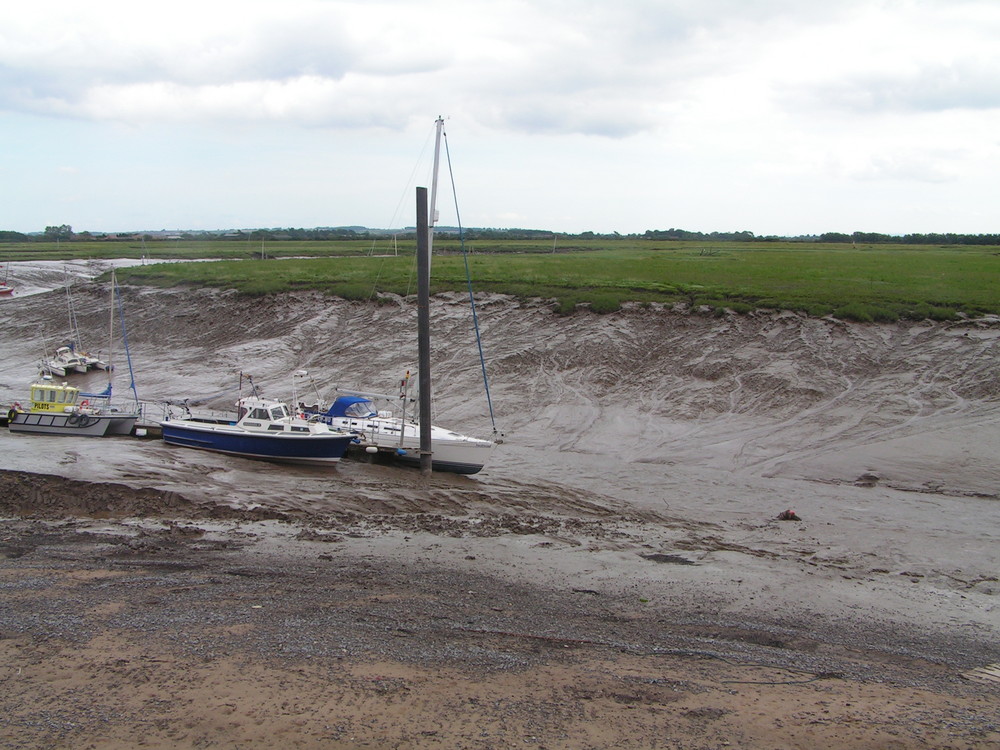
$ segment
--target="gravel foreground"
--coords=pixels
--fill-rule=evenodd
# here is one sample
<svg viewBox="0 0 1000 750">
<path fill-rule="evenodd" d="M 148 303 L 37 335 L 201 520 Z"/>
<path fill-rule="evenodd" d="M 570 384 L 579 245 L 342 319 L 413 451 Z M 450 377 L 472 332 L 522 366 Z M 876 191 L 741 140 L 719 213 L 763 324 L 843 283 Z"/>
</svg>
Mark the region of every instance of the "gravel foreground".
<svg viewBox="0 0 1000 750">
<path fill-rule="evenodd" d="M 802 622 L 778 607 L 769 620 L 721 621 L 706 602 L 685 594 L 650 602 L 626 586 L 592 589 L 559 578 L 543 584 L 507 574 L 515 564 L 507 546 L 513 540 L 542 560 L 564 542 L 587 545 L 588 529 L 531 527 L 510 518 L 493 518 L 488 533 L 427 513 L 400 517 L 312 516 L 193 503 L 174 493 L 5 471 L 0 476 L 0 678 L 3 682 L 0 748 L 254 747 L 329 748 L 991 748 L 1000 745 L 1000 685 L 967 679 L 962 672 L 997 656 L 996 647 L 965 634 L 888 631 L 879 621 Z M 651 564 L 685 565 L 687 558 L 651 555 Z"/>
</svg>

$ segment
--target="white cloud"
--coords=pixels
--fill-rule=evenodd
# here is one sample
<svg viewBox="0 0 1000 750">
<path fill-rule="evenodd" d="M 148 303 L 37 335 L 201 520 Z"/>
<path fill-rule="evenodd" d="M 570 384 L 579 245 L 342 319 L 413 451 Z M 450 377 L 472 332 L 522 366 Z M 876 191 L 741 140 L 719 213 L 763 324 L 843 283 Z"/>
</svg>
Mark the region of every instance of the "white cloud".
<svg viewBox="0 0 1000 750">
<path fill-rule="evenodd" d="M 121 143 L 117 128 L 129 130 L 133 158 L 155 160 L 144 151 L 168 142 L 180 170 L 188 153 L 198 156 L 191 167 L 262 158 L 264 150 L 280 151 L 285 161 L 312 158 L 312 149 L 333 150 L 341 164 L 377 160 L 439 114 L 450 115 L 470 146 L 501 178 L 483 189 L 511 195 L 509 207 L 482 208 L 478 215 L 500 222 L 513 215 L 546 227 L 558 218 L 568 227 L 634 231 L 666 225 L 716 229 L 751 206 L 774 223 L 793 222 L 781 213 L 781 192 L 826 180 L 861 186 L 919 184 L 924 192 L 908 192 L 898 214 L 912 220 L 917 199 L 941 207 L 935 189 L 975 184 L 999 165 L 996 129 L 1000 122 L 1000 57 L 993 51 L 1000 32 L 1000 5 L 988 0 L 849 0 L 824 4 L 787 0 L 523 0 L 335 1 L 311 0 L 169 3 L 53 2 L 7 8 L 0 29 L 0 118 L 14 122 L 62 122 L 76 134 L 81 126 L 107 152 L 81 176 L 108 167 Z M 580 210 L 589 178 L 614 182 L 629 199 Z M 829 229 L 863 209 L 859 187 L 856 210 L 850 190 L 823 208 Z M 517 205 L 524 190 L 515 173 L 544 164 L 546 184 L 532 179 L 532 206 Z M 969 194 L 970 208 L 959 213 L 985 225 L 982 197 Z M 72 137 L 47 147 L 65 163 L 72 163 Z M 46 128 L 10 134 L 13 141 L 32 148 Z M 774 195 L 774 208 L 745 196 L 753 190 Z M 4 173 L 10 178 L 15 160 L 8 155 Z"/>
</svg>

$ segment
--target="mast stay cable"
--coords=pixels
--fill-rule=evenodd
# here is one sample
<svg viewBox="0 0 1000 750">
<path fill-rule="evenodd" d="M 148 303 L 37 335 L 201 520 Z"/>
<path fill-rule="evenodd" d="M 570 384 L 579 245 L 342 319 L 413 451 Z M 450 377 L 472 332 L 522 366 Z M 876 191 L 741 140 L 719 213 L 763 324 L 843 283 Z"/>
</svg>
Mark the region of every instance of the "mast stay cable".
<svg viewBox="0 0 1000 750">
<path fill-rule="evenodd" d="M 466 273 L 468 291 L 476 340 L 480 361 L 485 391 L 494 435 L 498 434 L 490 391 L 483 348 L 480 333 L 477 310 L 474 297 L 470 270 L 463 226 L 461 222 L 458 201 L 447 138 L 447 133 L 442 130 L 449 175 L 455 207 L 458 232 Z"/>
</svg>

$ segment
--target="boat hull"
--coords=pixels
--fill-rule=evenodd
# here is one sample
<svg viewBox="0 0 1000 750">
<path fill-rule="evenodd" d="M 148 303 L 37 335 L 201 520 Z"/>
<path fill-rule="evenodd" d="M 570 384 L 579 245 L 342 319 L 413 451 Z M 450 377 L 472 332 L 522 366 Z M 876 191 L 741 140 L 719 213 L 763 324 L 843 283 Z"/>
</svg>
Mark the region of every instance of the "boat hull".
<svg viewBox="0 0 1000 750">
<path fill-rule="evenodd" d="M 16 412 L 7 427 L 12 432 L 55 435 L 101 437 L 107 433 L 113 418 L 101 415 L 52 413 L 38 412 Z"/>
<path fill-rule="evenodd" d="M 168 420 L 160 423 L 163 440 L 170 444 L 250 458 L 286 463 L 313 464 L 325 464 L 336 463 L 342 458 L 353 438 L 349 435 L 339 434 L 301 434 L 289 433 L 279 434 L 251 433 L 229 423 L 194 422 L 187 420 Z"/>
<path fill-rule="evenodd" d="M 361 419 L 328 417 L 323 420 L 333 427 L 357 432 L 359 446 L 364 449 L 373 448 L 383 455 L 390 455 L 396 462 L 410 466 L 420 466 L 420 446 L 419 425 L 392 418 Z M 480 472 L 489 459 L 495 446 L 492 442 L 458 434 L 443 428 L 432 426 L 431 435 L 432 470 L 436 471 L 470 475 Z M 404 433 L 400 440 L 400 430 Z"/>
<path fill-rule="evenodd" d="M 109 426 L 106 435 L 121 435 L 125 436 L 133 434 L 132 433 L 139 415 L 137 414 L 128 414 L 126 415 L 114 414 L 109 416 Z"/>
<path fill-rule="evenodd" d="M 466 449 L 462 451 L 456 451 L 439 445 L 432 447 L 432 471 L 471 475 L 481 471 L 489 457 L 490 449 Z M 414 449 L 401 453 L 397 452 L 393 458 L 398 462 L 410 466 L 420 467 L 420 450 Z"/>
</svg>

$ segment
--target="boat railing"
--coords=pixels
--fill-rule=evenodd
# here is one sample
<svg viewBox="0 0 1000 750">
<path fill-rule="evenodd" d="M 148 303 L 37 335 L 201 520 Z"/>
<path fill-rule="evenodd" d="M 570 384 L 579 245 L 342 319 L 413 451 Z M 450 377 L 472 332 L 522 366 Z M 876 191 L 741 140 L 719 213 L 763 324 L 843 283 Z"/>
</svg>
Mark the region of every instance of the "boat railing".
<svg viewBox="0 0 1000 750">
<path fill-rule="evenodd" d="M 211 409 L 199 406 L 193 406 L 184 402 L 172 401 L 156 402 L 158 419 L 155 421 L 161 421 L 168 418 L 182 418 L 192 416 L 211 420 L 236 421 L 238 415 L 232 410 Z"/>
</svg>

